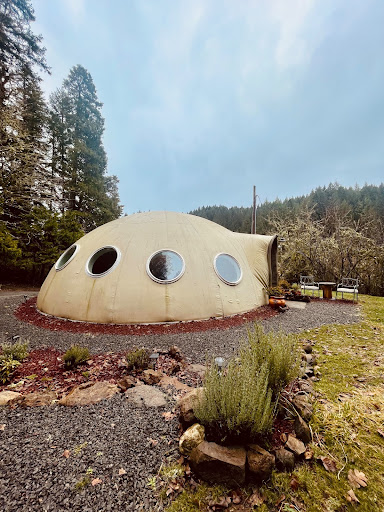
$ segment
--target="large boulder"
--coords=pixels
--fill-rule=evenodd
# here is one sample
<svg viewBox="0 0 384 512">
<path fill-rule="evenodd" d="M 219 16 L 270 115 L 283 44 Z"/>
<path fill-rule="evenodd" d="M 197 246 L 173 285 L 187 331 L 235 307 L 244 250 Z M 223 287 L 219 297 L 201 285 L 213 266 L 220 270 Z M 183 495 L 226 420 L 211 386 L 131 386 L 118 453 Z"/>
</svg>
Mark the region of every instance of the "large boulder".
<svg viewBox="0 0 384 512">
<path fill-rule="evenodd" d="M 83 406 L 97 403 L 102 400 L 110 398 L 120 391 L 119 390 L 118 386 L 105 381 L 99 382 L 90 382 L 84 383 L 76 387 L 67 395 L 62 398 L 59 402 L 60 405 L 69 406 Z"/>
<path fill-rule="evenodd" d="M 205 430 L 203 426 L 197 423 L 187 429 L 181 437 L 179 442 L 179 446 L 180 452 L 184 455 L 188 456 L 194 448 L 196 448 L 199 444 L 203 442 L 205 438 Z"/>
<path fill-rule="evenodd" d="M 19 398 L 22 396 L 21 393 L 5 390 L 0 392 L 0 406 L 5 405 L 6 405 L 14 400 Z"/>
<path fill-rule="evenodd" d="M 131 402 L 139 406 L 154 407 L 164 407 L 167 403 L 166 395 L 162 391 L 155 387 L 144 384 L 127 390 L 125 393 L 126 398 Z"/>
<path fill-rule="evenodd" d="M 250 479 L 254 481 L 259 482 L 266 480 L 271 476 L 272 470 L 275 465 L 275 456 L 259 446 L 255 444 L 250 444 L 252 445 L 248 445 L 247 454 L 247 459 Z"/>
<path fill-rule="evenodd" d="M 191 451 L 190 456 L 190 463 L 192 468 L 198 476 L 207 481 L 213 483 L 218 483 L 237 487 L 243 485 L 245 481 L 246 451 L 243 447 L 232 446 L 228 447 L 221 446 L 215 443 L 204 441 Z"/>
<path fill-rule="evenodd" d="M 194 408 L 197 401 L 201 398 L 204 391 L 203 387 L 193 389 L 189 392 L 179 399 L 178 404 L 177 404 L 180 410 L 180 419 L 183 425 L 186 426 L 191 425 L 197 421 L 194 412 Z"/>
</svg>

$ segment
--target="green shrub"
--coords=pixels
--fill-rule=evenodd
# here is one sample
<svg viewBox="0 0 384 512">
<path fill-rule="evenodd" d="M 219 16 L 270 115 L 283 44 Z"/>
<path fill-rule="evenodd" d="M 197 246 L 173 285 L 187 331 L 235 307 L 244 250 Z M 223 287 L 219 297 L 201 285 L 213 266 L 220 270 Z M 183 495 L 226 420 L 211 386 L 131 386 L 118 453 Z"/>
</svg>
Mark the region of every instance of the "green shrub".
<svg viewBox="0 0 384 512">
<path fill-rule="evenodd" d="M 21 364 L 20 362 L 12 358 L 12 356 L 6 355 L 1 355 L 0 358 L 0 383 L 3 384 L 7 383 L 15 369 Z"/>
<path fill-rule="evenodd" d="M 28 349 L 29 351 L 29 341 L 22 342 L 18 341 L 18 342 L 12 344 L 7 342 L 2 343 L 2 355 L 11 357 L 11 358 L 20 362 L 27 358 L 29 354 Z"/>
<path fill-rule="evenodd" d="M 225 370 L 220 371 L 215 364 L 211 364 L 207 370 L 204 383 L 205 391 L 195 405 L 194 411 L 198 420 L 220 441 L 239 439 L 243 441 L 252 440 L 261 434 L 268 432 L 272 426 L 280 389 L 298 375 L 299 359 L 299 354 L 294 336 L 285 336 L 282 332 L 265 334 L 260 326 L 256 325 L 254 330 L 248 332 L 248 340 L 242 344 L 237 358 L 231 360 Z"/>
<path fill-rule="evenodd" d="M 274 396 L 278 395 L 283 387 L 299 375 L 300 355 L 297 345 L 297 341 L 295 335 L 287 335 L 281 331 L 277 332 L 272 331 L 268 333 L 264 333 L 263 328 L 259 325 L 255 323 L 254 330 L 248 330 L 248 340 L 242 344 L 239 355 L 241 363 L 244 364 L 251 358 L 252 362 L 251 366 L 255 370 L 255 375 L 265 362 L 268 369 L 268 386 L 272 391 Z"/>
<path fill-rule="evenodd" d="M 64 364 L 67 369 L 73 369 L 79 365 L 85 362 L 90 358 L 90 354 L 88 348 L 79 346 L 78 345 L 74 345 L 69 348 L 63 357 L 64 361 Z"/>
<path fill-rule="evenodd" d="M 143 348 L 141 349 L 137 349 L 127 353 L 126 356 L 127 366 L 128 370 L 142 370 L 148 368 L 149 362 L 150 360 L 148 351 Z"/>
</svg>

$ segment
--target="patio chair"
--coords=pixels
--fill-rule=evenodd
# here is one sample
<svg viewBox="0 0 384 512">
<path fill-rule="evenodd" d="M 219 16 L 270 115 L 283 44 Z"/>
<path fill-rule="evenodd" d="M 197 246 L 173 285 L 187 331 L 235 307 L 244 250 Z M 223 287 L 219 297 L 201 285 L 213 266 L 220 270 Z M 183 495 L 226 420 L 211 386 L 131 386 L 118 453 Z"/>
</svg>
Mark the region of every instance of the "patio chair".
<svg viewBox="0 0 384 512">
<path fill-rule="evenodd" d="M 320 289 L 318 283 L 315 282 L 314 279 L 313 275 L 306 276 L 302 275 L 300 275 L 300 285 L 301 291 L 302 289 L 305 295 L 305 290 L 311 290 L 312 292 L 312 296 L 314 296 L 314 291 L 318 291 L 318 295 L 320 296 Z"/>
<path fill-rule="evenodd" d="M 336 299 L 337 297 L 338 292 L 341 292 L 342 296 L 342 300 L 343 298 L 344 293 L 349 293 L 353 294 L 353 302 L 355 299 L 355 295 L 356 297 L 356 303 L 358 300 L 358 279 L 350 278 L 344 278 L 343 276 L 341 283 L 337 284 L 336 295 Z"/>
</svg>

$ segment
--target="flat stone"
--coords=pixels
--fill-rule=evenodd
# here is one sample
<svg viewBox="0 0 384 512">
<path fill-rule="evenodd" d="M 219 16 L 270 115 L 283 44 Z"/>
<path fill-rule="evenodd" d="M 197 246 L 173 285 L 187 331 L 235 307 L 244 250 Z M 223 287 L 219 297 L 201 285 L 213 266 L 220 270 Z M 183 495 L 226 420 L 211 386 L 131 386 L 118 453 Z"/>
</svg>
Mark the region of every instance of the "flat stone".
<svg viewBox="0 0 384 512">
<path fill-rule="evenodd" d="M 305 443 L 308 443 L 312 441 L 312 436 L 311 431 L 308 425 L 301 417 L 302 416 L 297 415 L 295 419 L 294 426 L 296 437 Z"/>
<path fill-rule="evenodd" d="M 284 448 L 281 448 L 275 451 L 276 463 L 277 468 L 282 471 L 286 471 L 290 472 L 293 471 L 295 464 L 295 459 L 294 454 Z"/>
<path fill-rule="evenodd" d="M 180 418 L 181 422 L 185 425 L 190 425 L 197 422 L 194 412 L 194 408 L 197 401 L 202 395 L 205 389 L 201 387 L 197 388 L 191 390 L 190 392 L 186 394 L 179 400 L 177 404 L 180 409 Z"/>
<path fill-rule="evenodd" d="M 176 377 L 172 377 L 165 375 L 163 375 L 159 383 L 160 386 L 165 389 L 171 386 L 180 391 L 191 391 L 193 388 L 182 382 Z"/>
<path fill-rule="evenodd" d="M 288 439 L 285 446 L 295 455 L 298 457 L 300 456 L 305 452 L 306 448 L 304 443 L 300 440 L 290 434 L 289 433 L 288 438 Z"/>
<path fill-rule="evenodd" d="M 150 369 L 148 369 L 143 371 L 141 378 L 142 381 L 149 385 L 153 385 L 158 384 L 163 374 L 162 373 L 162 372 Z"/>
<path fill-rule="evenodd" d="M 47 406 L 52 405 L 53 401 L 57 400 L 57 394 L 53 391 L 48 391 L 44 392 L 36 392 L 25 395 L 20 399 L 18 399 L 18 403 L 23 407 L 36 407 Z"/>
<path fill-rule="evenodd" d="M 214 443 L 204 441 L 191 451 L 190 458 L 190 463 L 192 468 L 200 478 L 211 483 L 218 483 L 237 487 L 243 485 L 245 481 L 246 452 L 244 448 L 236 446 L 224 447 Z"/>
<path fill-rule="evenodd" d="M 196 423 L 188 428 L 181 437 L 179 442 L 179 446 L 180 452 L 184 455 L 188 456 L 194 448 L 196 448 L 199 444 L 203 442 L 205 438 L 205 430 L 203 425 Z"/>
<path fill-rule="evenodd" d="M 22 396 L 21 393 L 10 391 L 5 390 L 0 392 L 0 406 L 5 405 L 6 405 L 13 400 L 14 400 Z"/>
<path fill-rule="evenodd" d="M 135 405 L 150 407 L 162 407 L 167 404 L 166 395 L 160 390 L 152 386 L 146 385 L 145 384 L 127 390 L 125 393 L 126 398 L 131 402 L 137 404 Z"/>
<path fill-rule="evenodd" d="M 275 465 L 275 456 L 259 446 L 255 444 L 248 445 L 247 454 L 247 460 L 250 478 L 257 482 L 261 482 L 268 479 L 271 476 L 272 470 Z"/>
<path fill-rule="evenodd" d="M 198 374 L 198 376 L 202 379 L 204 379 L 206 371 L 206 367 L 205 365 L 197 364 L 190 364 L 187 368 L 188 371 Z"/>
<path fill-rule="evenodd" d="M 120 391 L 119 390 L 118 386 L 105 381 L 99 382 L 88 382 L 75 387 L 69 394 L 62 398 L 59 402 L 60 405 L 71 406 L 83 406 L 97 403 L 102 400 L 110 398 Z"/>
<path fill-rule="evenodd" d="M 296 409 L 297 411 L 304 420 L 309 421 L 311 418 L 313 414 L 313 407 L 312 405 L 306 397 L 302 395 L 298 395 L 293 398 L 292 403 Z"/>
</svg>

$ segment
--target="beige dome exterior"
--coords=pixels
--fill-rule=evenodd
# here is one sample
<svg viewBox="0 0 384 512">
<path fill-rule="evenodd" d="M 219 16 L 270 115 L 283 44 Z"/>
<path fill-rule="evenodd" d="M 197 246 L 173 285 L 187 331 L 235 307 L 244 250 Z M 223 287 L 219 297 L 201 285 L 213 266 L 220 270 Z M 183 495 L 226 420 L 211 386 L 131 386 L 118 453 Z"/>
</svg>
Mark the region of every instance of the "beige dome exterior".
<svg viewBox="0 0 384 512">
<path fill-rule="evenodd" d="M 37 306 L 40 311 L 58 317 L 88 322 L 126 324 L 133 323 L 150 323 L 194 320 L 233 315 L 251 310 L 268 302 L 265 288 L 274 282 L 275 268 L 276 237 L 234 233 L 208 220 L 193 215 L 162 211 L 136 214 L 120 218 L 104 225 L 87 234 L 78 241 L 68 254 L 74 253 L 67 263 L 62 257 L 49 273 L 38 295 Z M 149 275 L 147 262 L 153 254 L 161 250 L 171 250 L 179 254 L 184 260 L 184 272 L 179 279 L 171 283 L 156 282 Z M 240 264 L 242 275 L 238 284 L 229 285 L 220 278 L 214 267 L 215 258 L 220 254 L 229 254 Z M 117 254 L 117 260 L 109 272 L 96 277 L 89 275 L 89 260 L 96 251 L 105 247 L 114 247 Z"/>
</svg>

